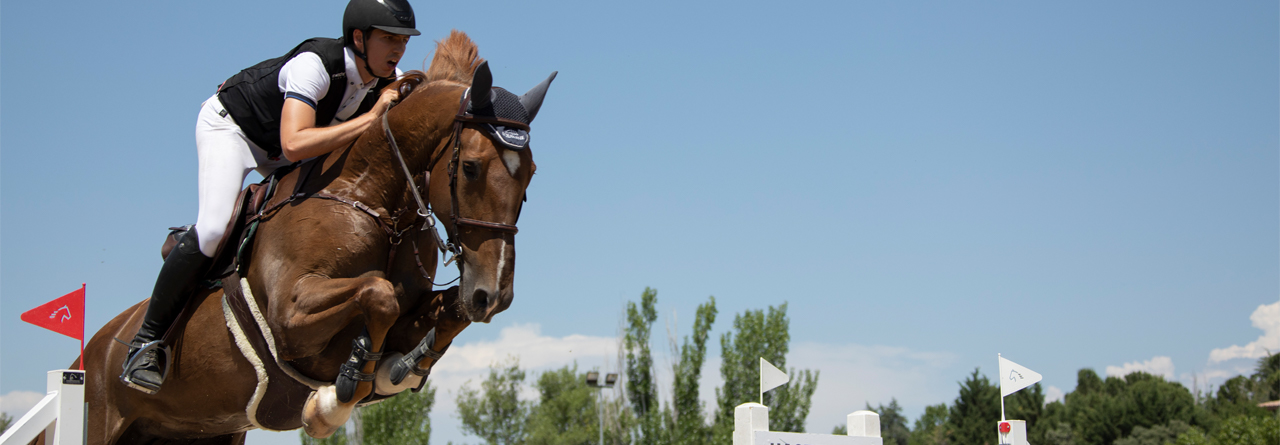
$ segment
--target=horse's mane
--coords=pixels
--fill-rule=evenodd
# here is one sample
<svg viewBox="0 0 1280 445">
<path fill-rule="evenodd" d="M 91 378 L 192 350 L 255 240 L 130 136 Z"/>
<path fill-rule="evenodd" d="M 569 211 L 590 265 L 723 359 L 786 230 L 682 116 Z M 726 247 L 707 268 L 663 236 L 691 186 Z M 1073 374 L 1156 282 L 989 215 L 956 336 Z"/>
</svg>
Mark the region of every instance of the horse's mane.
<svg viewBox="0 0 1280 445">
<path fill-rule="evenodd" d="M 475 70 L 485 59 L 478 57 L 478 50 L 476 44 L 464 33 L 455 29 L 446 40 L 437 42 L 437 49 L 431 64 L 426 73 L 416 70 L 407 71 L 398 79 L 386 87 L 397 89 L 401 92 L 400 100 L 403 101 L 412 91 L 416 91 L 418 86 L 427 83 L 438 81 L 446 81 L 470 87 Z"/>
<path fill-rule="evenodd" d="M 426 80 L 430 82 L 446 80 L 455 82 L 470 86 L 475 69 L 485 60 L 478 56 L 478 49 L 475 43 L 464 33 L 455 29 L 451 31 L 449 37 L 437 43 L 437 48 L 431 64 L 426 73 Z"/>
</svg>

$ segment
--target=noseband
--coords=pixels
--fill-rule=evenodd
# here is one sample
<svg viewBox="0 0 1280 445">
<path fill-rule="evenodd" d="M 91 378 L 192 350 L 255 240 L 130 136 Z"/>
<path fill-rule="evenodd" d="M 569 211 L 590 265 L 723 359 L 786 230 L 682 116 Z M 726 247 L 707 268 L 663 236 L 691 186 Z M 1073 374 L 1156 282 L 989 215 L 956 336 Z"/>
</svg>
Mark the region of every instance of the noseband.
<svg viewBox="0 0 1280 445">
<path fill-rule="evenodd" d="M 514 234 L 519 233 L 516 225 L 467 218 L 460 216 L 457 193 L 457 170 L 461 145 L 461 132 L 466 125 L 471 123 L 500 125 L 528 131 L 530 126 L 522 122 L 490 116 L 477 116 L 467 112 L 471 99 L 471 91 L 469 87 L 461 97 L 459 109 L 455 116 L 450 141 L 440 150 L 433 155 L 424 173 L 426 177 L 425 184 L 430 185 L 430 176 L 435 166 L 443 157 L 446 151 L 452 146 L 452 154 L 448 169 L 451 200 L 450 218 L 453 228 L 446 227 L 446 234 L 449 238 L 447 244 L 439 235 L 429 206 L 423 199 L 399 148 L 387 121 L 387 112 L 382 115 L 382 124 L 391 149 L 397 158 L 418 206 L 417 214 L 425 219 L 422 231 L 430 231 L 442 254 L 452 253 L 452 258 L 446 261 L 445 266 L 457 259 L 460 275 L 464 264 L 460 243 L 453 242 L 458 238 L 457 232 L 460 225 L 471 226 L 498 232 Z"/>
</svg>

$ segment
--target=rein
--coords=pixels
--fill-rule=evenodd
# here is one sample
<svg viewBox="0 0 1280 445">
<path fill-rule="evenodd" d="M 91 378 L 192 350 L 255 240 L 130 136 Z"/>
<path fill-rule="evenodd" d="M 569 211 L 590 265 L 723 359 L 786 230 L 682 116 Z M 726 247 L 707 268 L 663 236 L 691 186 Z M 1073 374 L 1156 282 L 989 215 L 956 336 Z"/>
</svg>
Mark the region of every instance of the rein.
<svg viewBox="0 0 1280 445">
<path fill-rule="evenodd" d="M 439 150 L 434 153 L 424 173 L 424 183 L 429 188 L 431 172 L 452 146 L 452 154 L 448 170 L 451 199 L 450 219 L 454 228 L 445 227 L 448 238 L 447 242 L 439 235 L 431 209 L 414 182 L 410 171 L 389 125 L 386 112 L 382 117 L 382 125 L 389 146 L 400 166 L 418 208 L 416 214 L 426 220 L 419 231 L 430 231 L 434 241 L 441 254 L 453 254 L 444 264 L 448 265 L 456 260 L 460 276 L 446 283 L 435 283 L 433 277 L 428 274 L 421 260 L 417 245 L 413 243 L 414 254 L 420 273 L 435 286 L 444 286 L 460 279 L 464 263 L 463 252 L 460 245 L 453 242 L 457 237 L 456 231 L 459 226 L 470 226 L 515 235 L 519 231 L 516 225 L 467 218 L 459 215 L 457 193 L 457 169 L 461 147 L 461 131 L 469 123 L 496 124 L 528 131 L 530 126 L 521 122 L 496 117 L 476 116 L 466 112 L 470 99 L 471 90 L 467 89 L 461 98 L 459 110 L 455 116 L 450 140 Z M 305 171 L 297 182 L 296 190 L 287 198 L 264 207 L 248 220 L 252 223 L 267 219 L 274 211 L 299 199 L 316 198 L 341 202 L 372 217 L 390 238 L 393 246 L 389 260 L 394 259 L 395 251 L 407 229 L 398 231 L 395 223 L 388 224 L 377 211 L 360 202 L 324 192 L 306 193 L 300 191 L 306 176 Z M 406 209 L 389 216 L 394 222 Z"/>
<path fill-rule="evenodd" d="M 430 176 L 436 165 L 443 157 L 448 147 L 452 145 L 452 154 L 448 169 L 451 200 L 450 218 L 453 225 L 452 229 L 446 226 L 446 234 L 449 238 L 447 244 L 438 234 L 430 207 L 422 197 L 399 148 L 388 122 L 386 112 L 382 117 L 383 128 L 391 150 L 395 155 L 418 207 L 417 214 L 425 218 L 425 222 L 420 230 L 429 230 L 442 254 L 452 253 L 452 257 L 445 262 L 446 266 L 456 260 L 460 272 L 459 279 L 465 261 L 460 244 L 454 243 L 459 226 L 465 225 L 515 235 L 518 231 L 518 226 L 463 217 L 459 215 L 457 192 L 457 170 L 461 146 L 461 131 L 469 123 L 497 124 L 529 131 L 528 125 L 521 122 L 494 117 L 476 116 L 466 112 L 470 101 L 472 91 L 468 88 L 461 97 L 459 109 L 454 118 L 453 130 L 448 143 L 432 156 L 424 173 L 427 188 L 430 184 Z M 426 275 L 419 258 L 419 268 Z"/>
</svg>

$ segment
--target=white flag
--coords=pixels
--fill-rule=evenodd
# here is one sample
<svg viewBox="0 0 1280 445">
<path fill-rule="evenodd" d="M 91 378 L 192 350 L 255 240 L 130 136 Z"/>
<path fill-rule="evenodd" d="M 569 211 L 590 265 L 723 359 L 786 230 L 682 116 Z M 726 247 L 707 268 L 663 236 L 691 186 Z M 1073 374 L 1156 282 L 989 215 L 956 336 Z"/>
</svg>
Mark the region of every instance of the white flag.
<svg viewBox="0 0 1280 445">
<path fill-rule="evenodd" d="M 998 355 L 999 363 L 1001 398 L 1039 382 L 1043 377 L 1039 374 L 1002 357 Z"/>
<path fill-rule="evenodd" d="M 780 370 L 763 358 L 760 358 L 760 372 L 761 394 L 789 382 L 789 377 L 784 371 Z"/>
</svg>

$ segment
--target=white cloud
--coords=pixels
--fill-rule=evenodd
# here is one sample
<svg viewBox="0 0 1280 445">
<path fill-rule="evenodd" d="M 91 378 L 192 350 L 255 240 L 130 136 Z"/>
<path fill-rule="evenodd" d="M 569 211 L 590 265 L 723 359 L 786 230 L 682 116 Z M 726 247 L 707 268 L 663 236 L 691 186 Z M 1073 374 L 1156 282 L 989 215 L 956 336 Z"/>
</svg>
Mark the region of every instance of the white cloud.
<svg viewBox="0 0 1280 445">
<path fill-rule="evenodd" d="M 45 397 L 46 394 L 29 391 L 12 391 L 7 394 L 0 396 L 0 411 L 8 414 L 16 420 L 20 418 Z"/>
<path fill-rule="evenodd" d="M 503 363 L 511 357 L 518 359 L 520 368 L 526 372 L 525 389 L 521 396 L 527 400 L 536 397 L 537 393 L 533 386 L 539 372 L 555 369 L 577 362 L 579 370 L 599 368 L 607 372 L 618 372 L 617 353 L 619 339 L 612 337 L 597 337 L 574 334 L 562 337 L 544 336 L 538 323 L 512 325 L 501 329 L 498 340 L 463 343 L 459 341 L 452 345 L 438 365 L 431 370 L 430 384 L 437 389 L 436 404 L 432 409 L 433 442 L 474 442 L 476 438 L 462 435 L 460 422 L 456 417 L 456 401 L 458 390 L 467 385 L 476 388 L 488 376 L 490 365 Z M 468 329 L 489 328 L 489 325 L 477 325 Z"/>
<path fill-rule="evenodd" d="M 1280 301 L 1272 304 L 1262 304 L 1249 316 L 1253 326 L 1265 332 L 1256 341 L 1249 343 L 1244 346 L 1235 345 L 1225 348 L 1215 349 L 1211 351 L 1209 360 L 1211 364 L 1239 358 L 1256 359 L 1266 356 L 1268 350 L 1272 352 L 1280 351 Z"/>
<path fill-rule="evenodd" d="M 1144 362 L 1134 362 L 1126 363 L 1122 366 L 1106 366 L 1106 372 L 1107 376 L 1122 377 L 1131 373 L 1141 371 L 1150 374 L 1162 376 L 1167 380 L 1172 380 L 1174 376 L 1174 366 L 1171 358 L 1166 356 L 1157 356 Z"/>
<path fill-rule="evenodd" d="M 1065 395 L 1064 391 L 1059 388 L 1055 386 L 1049 385 L 1045 391 L 1045 398 L 1044 400 L 1046 404 L 1056 401 L 1063 401 Z"/>
<path fill-rule="evenodd" d="M 617 339 L 612 337 L 594 337 L 575 334 L 563 337 L 542 336 L 540 324 L 515 324 L 502 329 L 497 340 L 490 342 L 475 342 L 452 346 L 433 372 L 450 373 L 468 373 L 480 371 L 486 372 L 491 364 L 505 360 L 509 356 L 519 357 L 522 369 L 539 369 L 550 366 L 559 367 L 577 360 L 614 360 L 617 350 Z"/>
</svg>

